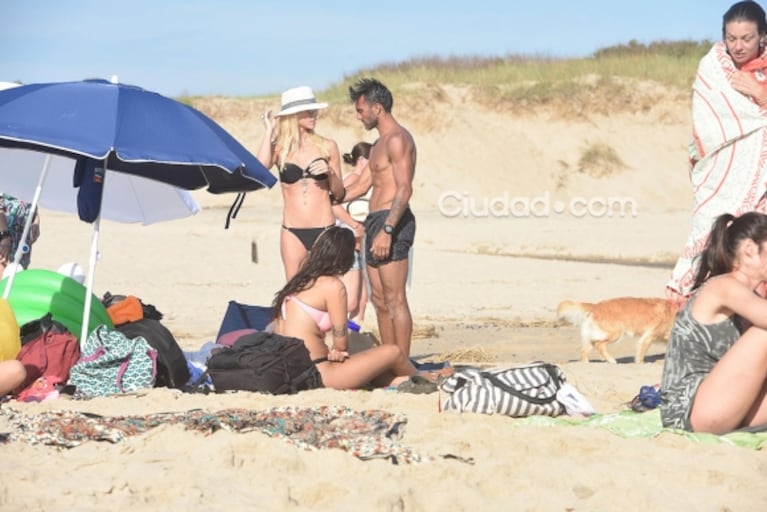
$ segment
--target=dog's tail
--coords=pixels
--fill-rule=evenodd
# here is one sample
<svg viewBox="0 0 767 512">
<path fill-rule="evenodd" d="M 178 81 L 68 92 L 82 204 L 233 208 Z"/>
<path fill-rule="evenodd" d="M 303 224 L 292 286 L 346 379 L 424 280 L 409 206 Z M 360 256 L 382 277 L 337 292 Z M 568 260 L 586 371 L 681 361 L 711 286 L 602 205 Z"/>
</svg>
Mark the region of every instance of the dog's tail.
<svg viewBox="0 0 767 512">
<path fill-rule="evenodd" d="M 557 319 L 566 321 L 571 324 L 579 326 L 591 311 L 592 304 L 565 300 L 560 303 L 557 308 Z"/>
</svg>

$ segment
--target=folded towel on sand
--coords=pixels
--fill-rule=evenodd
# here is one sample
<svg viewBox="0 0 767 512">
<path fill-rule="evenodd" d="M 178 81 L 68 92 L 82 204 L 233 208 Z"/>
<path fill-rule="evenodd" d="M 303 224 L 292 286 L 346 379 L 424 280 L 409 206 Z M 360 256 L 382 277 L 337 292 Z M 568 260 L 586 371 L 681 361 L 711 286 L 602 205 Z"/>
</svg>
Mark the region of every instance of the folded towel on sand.
<svg viewBox="0 0 767 512">
<path fill-rule="evenodd" d="M 651 438 L 663 433 L 672 433 L 684 436 L 692 440 L 706 444 L 726 443 L 752 449 L 759 450 L 767 444 L 767 431 L 753 432 L 737 431 L 722 435 L 689 432 L 682 430 L 662 427 L 659 408 L 643 413 L 639 413 L 632 411 L 623 411 L 611 414 L 599 414 L 584 418 L 562 416 L 558 417 L 534 416 L 520 419 L 512 422 L 513 427 L 526 426 L 568 426 L 568 425 L 605 428 L 615 434 L 627 438 L 638 437 Z"/>
</svg>

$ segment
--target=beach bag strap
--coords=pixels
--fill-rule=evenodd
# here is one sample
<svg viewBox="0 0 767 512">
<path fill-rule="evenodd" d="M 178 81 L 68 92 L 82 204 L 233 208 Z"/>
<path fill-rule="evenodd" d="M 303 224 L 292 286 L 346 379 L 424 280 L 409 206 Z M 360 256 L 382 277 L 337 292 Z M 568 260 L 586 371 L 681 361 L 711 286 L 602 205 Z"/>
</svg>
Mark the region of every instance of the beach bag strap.
<svg viewBox="0 0 767 512">
<path fill-rule="evenodd" d="M 549 404 L 557 400 L 556 395 L 546 396 L 540 397 L 525 393 L 508 385 L 499 379 L 497 376 L 490 372 L 480 372 L 480 375 L 489 381 L 492 385 L 513 396 L 521 400 L 537 405 L 544 405 Z M 540 366 L 547 371 L 553 381 L 556 382 L 560 380 L 560 376 L 557 374 L 552 365 L 544 364 Z"/>
</svg>

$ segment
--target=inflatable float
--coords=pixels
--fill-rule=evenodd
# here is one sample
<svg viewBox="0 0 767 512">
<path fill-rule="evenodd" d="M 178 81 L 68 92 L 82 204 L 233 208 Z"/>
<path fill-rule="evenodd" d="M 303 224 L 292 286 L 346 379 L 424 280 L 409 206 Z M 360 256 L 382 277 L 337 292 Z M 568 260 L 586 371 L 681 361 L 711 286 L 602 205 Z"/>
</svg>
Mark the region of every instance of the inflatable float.
<svg viewBox="0 0 767 512">
<path fill-rule="evenodd" d="M 79 339 L 81 332 L 86 288 L 74 279 L 54 271 L 43 269 L 29 269 L 16 274 L 7 300 L 15 316 L 17 324 L 21 326 L 30 321 L 35 320 L 50 312 L 54 320 L 62 323 Z M 97 326 L 104 324 L 113 329 L 113 325 L 104 306 L 97 297 L 93 296 L 91 303 L 88 332 L 92 332 Z M 8 278 L 0 280 L 0 297 L 5 290 Z"/>
</svg>

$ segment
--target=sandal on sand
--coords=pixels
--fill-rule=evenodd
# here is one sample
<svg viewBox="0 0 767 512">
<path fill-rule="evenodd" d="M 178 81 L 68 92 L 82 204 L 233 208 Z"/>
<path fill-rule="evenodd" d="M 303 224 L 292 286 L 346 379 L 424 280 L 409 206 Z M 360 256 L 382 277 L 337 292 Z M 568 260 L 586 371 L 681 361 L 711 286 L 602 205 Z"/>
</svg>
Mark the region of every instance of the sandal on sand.
<svg viewBox="0 0 767 512">
<path fill-rule="evenodd" d="M 410 377 L 396 387 L 396 392 L 401 392 L 417 394 L 425 394 L 435 392 L 438 390 L 438 384 L 435 382 L 419 375 L 415 375 Z"/>
</svg>

